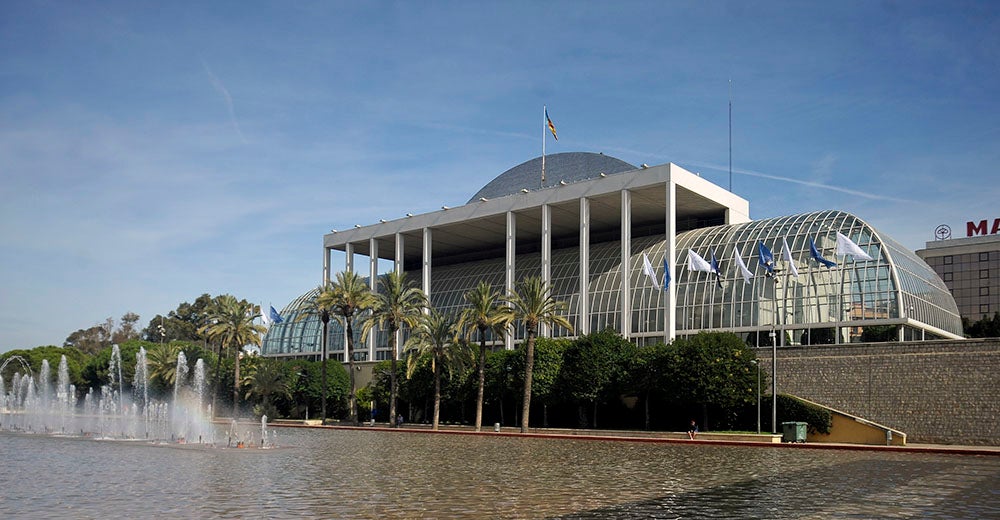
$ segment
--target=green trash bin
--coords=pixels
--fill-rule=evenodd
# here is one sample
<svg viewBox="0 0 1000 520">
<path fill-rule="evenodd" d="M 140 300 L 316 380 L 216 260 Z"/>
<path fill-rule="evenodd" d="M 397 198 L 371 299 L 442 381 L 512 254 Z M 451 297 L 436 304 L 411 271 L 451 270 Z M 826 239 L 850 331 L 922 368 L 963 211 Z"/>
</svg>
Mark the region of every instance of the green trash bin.
<svg viewBox="0 0 1000 520">
<path fill-rule="evenodd" d="M 806 441 L 807 429 L 807 423 L 803 422 L 782 422 L 782 442 L 796 442 L 803 443 Z"/>
</svg>

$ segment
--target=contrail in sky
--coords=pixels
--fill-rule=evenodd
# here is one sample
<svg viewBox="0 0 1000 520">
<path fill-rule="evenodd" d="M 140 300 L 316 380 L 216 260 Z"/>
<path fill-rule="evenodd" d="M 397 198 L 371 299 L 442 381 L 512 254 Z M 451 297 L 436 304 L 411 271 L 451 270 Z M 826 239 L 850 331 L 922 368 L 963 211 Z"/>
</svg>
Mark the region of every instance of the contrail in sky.
<svg viewBox="0 0 1000 520">
<path fill-rule="evenodd" d="M 869 199 L 908 203 L 914 201 L 827 184 L 814 181 L 786 177 L 750 170 L 734 168 L 733 173 L 776 181 L 797 184 L 814 188 L 834 191 Z M 536 138 L 525 133 L 506 132 L 477 128 L 472 128 L 442 124 L 425 124 L 426 127 L 465 133 L 476 133 L 518 138 L 531 139 Z M 621 152 L 644 156 L 670 160 L 669 158 L 659 155 L 626 148 L 586 145 L 598 150 L 606 150 L 614 152 Z M 726 172 L 728 171 L 728 166 L 724 166 L 694 161 L 670 161 L 676 164 L 687 164 L 692 166 Z"/>
<path fill-rule="evenodd" d="M 247 144 L 247 141 L 243 134 L 239 123 L 235 113 L 234 104 L 231 95 L 223 84 L 214 74 L 206 61 L 202 57 L 201 62 L 208 77 L 214 88 L 224 97 L 230 117 L 232 123 L 235 130 L 244 144 Z"/>
</svg>

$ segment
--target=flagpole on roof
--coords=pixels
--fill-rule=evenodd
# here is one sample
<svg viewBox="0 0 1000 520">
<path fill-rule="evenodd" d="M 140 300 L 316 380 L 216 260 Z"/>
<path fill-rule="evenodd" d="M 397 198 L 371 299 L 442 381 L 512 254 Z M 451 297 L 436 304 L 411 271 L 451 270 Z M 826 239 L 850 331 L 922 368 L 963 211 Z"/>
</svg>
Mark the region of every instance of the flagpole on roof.
<svg viewBox="0 0 1000 520">
<path fill-rule="evenodd" d="M 547 107 L 543 103 L 543 123 L 542 130 L 543 128 L 542 158 L 541 180 L 540 187 L 544 187 L 545 179 L 545 144 L 546 140 L 547 120 Z"/>
</svg>

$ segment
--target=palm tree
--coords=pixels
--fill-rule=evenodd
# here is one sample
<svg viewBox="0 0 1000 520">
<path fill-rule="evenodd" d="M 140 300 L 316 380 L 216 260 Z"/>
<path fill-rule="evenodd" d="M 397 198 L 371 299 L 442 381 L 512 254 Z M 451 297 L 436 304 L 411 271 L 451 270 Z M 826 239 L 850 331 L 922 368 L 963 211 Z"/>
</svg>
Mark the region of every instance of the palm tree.
<svg viewBox="0 0 1000 520">
<path fill-rule="evenodd" d="M 178 355 L 181 351 L 180 345 L 172 344 L 165 344 L 162 343 L 151 346 L 147 354 L 148 376 L 148 380 L 155 382 L 156 387 L 161 391 L 166 391 L 174 386 L 176 377 L 176 368 Z"/>
<path fill-rule="evenodd" d="M 351 389 L 349 397 L 349 421 L 357 424 L 356 379 L 354 364 L 354 346 L 353 323 L 355 317 L 359 314 L 371 309 L 375 303 L 375 296 L 371 291 L 364 279 L 357 274 L 349 271 L 336 273 L 336 281 L 332 284 L 330 292 L 321 293 L 317 300 L 317 305 L 327 308 L 342 319 L 346 332 L 347 348 L 346 352 L 349 368 Z"/>
<path fill-rule="evenodd" d="M 550 288 L 537 277 L 528 277 L 517 284 L 515 291 L 508 295 L 508 299 L 514 318 L 525 326 L 526 340 L 525 365 L 521 428 L 522 433 L 528 433 L 531 395 L 532 376 L 534 365 L 534 350 L 538 329 L 540 323 L 556 326 L 560 326 L 572 331 L 572 326 L 562 313 L 566 307 L 565 302 L 555 300 L 551 295 Z"/>
<path fill-rule="evenodd" d="M 495 337 L 500 337 L 508 327 L 513 318 L 510 308 L 502 304 L 500 294 L 492 289 L 487 282 L 481 281 L 475 288 L 465 293 L 464 298 L 469 306 L 461 312 L 458 325 L 464 332 L 466 338 L 470 340 L 473 332 L 478 332 L 480 346 L 478 354 L 478 383 L 475 428 L 477 432 L 481 431 L 482 421 L 482 411 L 484 396 L 486 348 L 486 333 L 491 330 Z"/>
<path fill-rule="evenodd" d="M 333 296 L 333 286 L 327 282 L 317 288 L 317 296 L 309 301 L 306 305 L 303 313 L 299 314 L 297 320 L 301 320 L 314 315 L 318 315 L 322 323 L 321 348 L 321 424 L 325 424 L 327 417 L 327 395 L 328 391 L 327 382 L 328 340 L 328 325 L 331 316 Z"/>
<path fill-rule="evenodd" d="M 212 341 L 219 341 L 221 345 L 234 348 L 235 352 L 233 401 L 233 420 L 237 419 L 239 411 L 240 364 L 240 354 L 244 346 L 251 345 L 260 346 L 262 335 L 266 332 L 266 328 L 262 325 L 253 322 L 260 316 L 259 307 L 244 300 L 237 300 L 234 296 L 226 294 L 217 298 L 210 315 L 211 325 L 206 325 L 199 331 Z"/>
<path fill-rule="evenodd" d="M 243 385 L 248 388 L 244 398 L 258 397 L 261 402 L 261 410 L 265 415 L 272 408 L 271 403 L 272 398 L 276 396 L 291 398 L 291 390 L 283 362 L 271 359 L 262 359 L 251 373 L 244 378 Z"/>
<path fill-rule="evenodd" d="M 472 356 L 467 343 L 461 340 L 458 334 L 457 323 L 453 316 L 432 309 L 428 314 L 422 314 L 405 346 L 410 350 L 407 360 L 407 378 L 411 377 L 418 366 L 428 358 L 430 359 L 434 382 L 434 398 L 433 429 L 437 431 L 439 424 L 440 402 L 440 382 L 442 370 L 446 369 L 451 373 L 464 367 L 471 360 Z"/>
<path fill-rule="evenodd" d="M 409 283 L 405 274 L 391 271 L 382 276 L 379 281 L 380 292 L 376 296 L 371 315 L 364 323 L 362 339 L 366 338 L 375 326 L 387 331 L 391 362 L 390 383 L 389 424 L 396 427 L 396 414 L 398 394 L 396 332 L 404 325 L 413 328 L 417 323 L 427 302 L 426 297 L 422 291 Z"/>
</svg>

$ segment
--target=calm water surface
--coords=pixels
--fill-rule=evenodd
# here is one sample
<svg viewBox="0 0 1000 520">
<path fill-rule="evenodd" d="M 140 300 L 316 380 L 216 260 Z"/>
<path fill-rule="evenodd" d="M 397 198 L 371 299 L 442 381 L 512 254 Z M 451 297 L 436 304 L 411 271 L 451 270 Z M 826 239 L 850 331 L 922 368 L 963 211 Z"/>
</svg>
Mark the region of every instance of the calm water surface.
<svg viewBox="0 0 1000 520">
<path fill-rule="evenodd" d="M 1000 457 L 991 457 L 665 444 L 364 431 L 279 429 L 276 450 L 209 449 L 108 441 L 0 434 L 0 518 L 302 518 L 574 518 L 1000 518 Z"/>
</svg>

